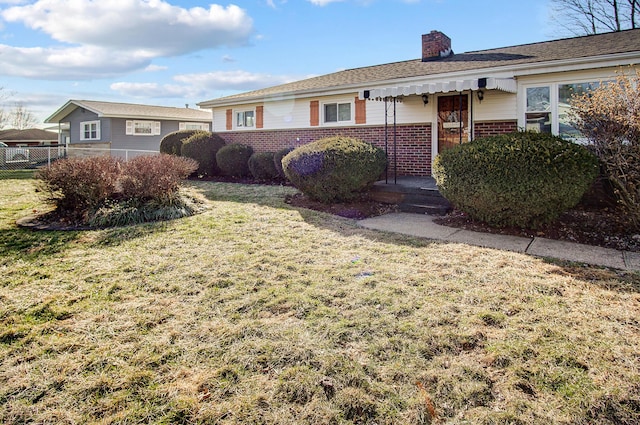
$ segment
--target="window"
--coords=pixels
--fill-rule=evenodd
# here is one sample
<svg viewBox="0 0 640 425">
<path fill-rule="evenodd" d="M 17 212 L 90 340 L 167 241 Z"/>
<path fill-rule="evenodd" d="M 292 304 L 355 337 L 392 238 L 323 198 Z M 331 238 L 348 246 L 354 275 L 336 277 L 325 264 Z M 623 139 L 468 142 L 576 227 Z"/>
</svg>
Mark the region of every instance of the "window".
<svg viewBox="0 0 640 425">
<path fill-rule="evenodd" d="M 557 134 L 563 138 L 576 140 L 580 139 L 580 134 L 572 125 L 570 121 L 569 113 L 571 106 L 571 97 L 574 95 L 581 95 L 601 85 L 597 82 L 578 82 L 576 83 L 555 83 L 543 86 L 529 87 L 526 88 L 525 123 L 526 130 Z"/>
<path fill-rule="evenodd" d="M 527 88 L 526 93 L 526 112 L 525 116 L 526 120 L 526 129 L 530 131 L 534 131 L 547 133 L 551 133 L 551 110 L 550 87 L 535 87 Z"/>
<path fill-rule="evenodd" d="M 100 140 L 100 121 L 90 121 L 88 122 L 81 122 L 80 127 L 80 140 Z"/>
<path fill-rule="evenodd" d="M 126 128 L 125 135 L 146 136 L 161 135 L 161 123 L 156 121 L 142 121 L 126 120 Z"/>
<path fill-rule="evenodd" d="M 183 122 L 179 123 L 179 130 L 196 130 L 209 131 L 209 125 L 210 124 L 206 123 L 186 122 Z"/>
<path fill-rule="evenodd" d="M 239 127 L 254 127 L 254 111 L 243 111 L 241 112 L 237 112 L 236 115 L 236 126 Z"/>
<path fill-rule="evenodd" d="M 351 121 L 351 103 L 328 103 L 324 105 L 324 123 L 333 123 Z"/>
</svg>

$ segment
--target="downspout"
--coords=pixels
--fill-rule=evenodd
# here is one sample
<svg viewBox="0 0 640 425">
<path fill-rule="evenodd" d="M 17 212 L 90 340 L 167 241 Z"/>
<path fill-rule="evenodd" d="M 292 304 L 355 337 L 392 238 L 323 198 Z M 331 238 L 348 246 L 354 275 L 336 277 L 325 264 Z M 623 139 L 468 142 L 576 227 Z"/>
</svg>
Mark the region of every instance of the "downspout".
<svg viewBox="0 0 640 425">
<path fill-rule="evenodd" d="M 388 184 L 389 153 L 388 150 L 388 114 L 387 97 L 385 97 L 384 100 L 385 123 L 385 133 L 384 131 L 385 137 L 385 153 L 387 157 L 387 163 L 385 169 L 385 184 Z"/>
</svg>

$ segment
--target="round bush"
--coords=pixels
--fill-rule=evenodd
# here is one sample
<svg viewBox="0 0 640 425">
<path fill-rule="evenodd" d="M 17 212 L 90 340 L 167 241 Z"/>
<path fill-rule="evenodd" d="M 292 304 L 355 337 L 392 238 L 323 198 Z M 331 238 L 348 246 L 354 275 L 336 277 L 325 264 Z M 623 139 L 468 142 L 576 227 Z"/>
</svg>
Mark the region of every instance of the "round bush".
<svg viewBox="0 0 640 425">
<path fill-rule="evenodd" d="M 166 134 L 161 140 L 159 149 L 161 153 L 169 154 L 174 155 L 181 156 L 181 151 L 184 140 L 191 136 L 199 130 L 181 130 Z"/>
<path fill-rule="evenodd" d="M 534 228 L 554 220 L 563 212 L 575 206 L 591 185 L 598 173 L 597 158 L 584 147 L 548 134 L 525 132 L 519 132 L 480 139 L 443 151 L 434 162 L 433 171 L 440 192 L 457 208 L 477 219 L 498 227 L 513 226 Z"/>
<path fill-rule="evenodd" d="M 318 140 L 295 149 L 283 158 L 282 163 L 285 174 L 292 184 L 312 199 L 326 203 L 352 200 L 368 189 L 380 176 L 386 167 L 386 156 L 383 150 L 361 140 L 347 137 L 337 136 Z"/>
<path fill-rule="evenodd" d="M 199 163 L 196 173 L 200 176 L 211 176 L 220 174 L 220 170 L 217 166 L 216 159 L 216 154 L 221 148 L 225 146 L 225 141 L 218 135 L 210 132 L 202 131 L 198 131 L 191 136 L 184 140 L 182 147 L 182 156 L 194 159 Z"/>
<path fill-rule="evenodd" d="M 279 178 L 279 174 L 274 163 L 274 152 L 262 152 L 252 154 L 248 161 L 248 167 L 255 180 L 264 181 L 274 180 Z"/>
<path fill-rule="evenodd" d="M 238 177 L 249 176 L 250 172 L 248 164 L 249 159 L 253 153 L 253 149 L 251 146 L 240 144 L 230 144 L 220 149 L 216 155 L 216 162 L 223 175 Z"/>
<path fill-rule="evenodd" d="M 288 147 L 279 150 L 274 153 L 273 161 L 280 178 L 285 179 L 286 179 L 286 176 L 283 169 L 282 163 L 282 159 L 295 148 L 291 147 Z"/>
</svg>

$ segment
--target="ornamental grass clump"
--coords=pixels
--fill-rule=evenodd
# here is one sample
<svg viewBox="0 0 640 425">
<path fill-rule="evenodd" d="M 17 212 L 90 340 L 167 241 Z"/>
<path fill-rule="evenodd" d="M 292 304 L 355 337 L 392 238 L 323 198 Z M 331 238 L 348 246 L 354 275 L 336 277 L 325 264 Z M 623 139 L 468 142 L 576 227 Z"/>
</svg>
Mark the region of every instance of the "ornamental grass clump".
<svg viewBox="0 0 640 425">
<path fill-rule="evenodd" d="M 193 214 L 199 211 L 199 201 L 181 191 L 181 181 L 190 175 L 197 167 L 197 163 L 191 159 L 162 154 L 154 156 L 141 156 L 126 162 L 116 158 L 104 157 L 59 160 L 36 174 L 38 188 L 56 208 L 50 218 L 74 224 L 105 227 L 176 218 Z"/>
<path fill-rule="evenodd" d="M 297 148 L 283 158 L 282 163 L 285 174 L 294 186 L 312 199 L 326 203 L 347 201 L 355 199 L 368 189 L 380 176 L 386 167 L 386 156 L 383 150 L 361 140 L 349 137 L 337 136 L 322 139 Z"/>
<path fill-rule="evenodd" d="M 584 147 L 548 134 L 525 132 L 507 134 L 483 138 L 451 148 L 440 153 L 434 162 L 433 171 L 439 190 L 453 205 L 473 218 L 498 227 L 512 226 L 534 228 L 553 221 L 563 212 L 575 206 L 590 187 L 598 173 L 598 162 L 594 155 Z"/>
<path fill-rule="evenodd" d="M 224 139 L 217 134 L 205 131 L 197 131 L 189 137 L 183 140 L 182 149 L 182 156 L 194 159 L 198 164 L 196 174 L 201 177 L 220 175 L 220 170 L 216 162 L 216 154 L 225 144 Z"/>
</svg>

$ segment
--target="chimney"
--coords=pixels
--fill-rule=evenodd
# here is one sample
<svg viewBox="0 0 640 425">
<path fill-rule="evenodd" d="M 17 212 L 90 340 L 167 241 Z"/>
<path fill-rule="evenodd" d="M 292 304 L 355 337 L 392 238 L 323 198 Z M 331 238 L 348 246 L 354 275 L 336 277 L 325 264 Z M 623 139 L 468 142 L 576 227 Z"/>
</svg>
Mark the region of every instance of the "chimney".
<svg viewBox="0 0 640 425">
<path fill-rule="evenodd" d="M 451 39 L 441 32 L 433 30 L 428 34 L 422 35 L 422 61 L 424 62 L 448 56 L 453 53 L 451 49 Z"/>
</svg>

